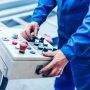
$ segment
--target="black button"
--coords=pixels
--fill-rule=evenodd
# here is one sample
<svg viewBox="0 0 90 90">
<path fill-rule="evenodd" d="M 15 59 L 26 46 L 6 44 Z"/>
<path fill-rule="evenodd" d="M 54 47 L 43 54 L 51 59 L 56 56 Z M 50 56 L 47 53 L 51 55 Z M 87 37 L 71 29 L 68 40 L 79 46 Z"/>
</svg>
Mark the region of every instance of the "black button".
<svg viewBox="0 0 90 90">
<path fill-rule="evenodd" d="M 44 47 L 47 47 L 49 45 L 47 44 L 43 44 Z"/>
<path fill-rule="evenodd" d="M 38 47 L 39 51 L 40 50 L 44 49 L 42 47 Z"/>
<path fill-rule="evenodd" d="M 47 48 L 43 48 L 43 52 L 47 52 L 49 50 Z"/>
<path fill-rule="evenodd" d="M 48 48 L 49 51 L 53 51 L 52 48 Z"/>
<path fill-rule="evenodd" d="M 42 36 L 39 40 L 39 42 L 44 43 L 44 38 Z"/>
<path fill-rule="evenodd" d="M 56 51 L 58 49 L 54 48 L 53 47 L 53 51 Z"/>
</svg>

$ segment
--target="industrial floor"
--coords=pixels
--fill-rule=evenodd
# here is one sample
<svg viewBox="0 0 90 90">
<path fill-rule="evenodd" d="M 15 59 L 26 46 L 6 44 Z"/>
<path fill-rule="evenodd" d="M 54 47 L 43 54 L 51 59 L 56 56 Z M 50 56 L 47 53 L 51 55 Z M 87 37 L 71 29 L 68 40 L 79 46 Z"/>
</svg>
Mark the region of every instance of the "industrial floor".
<svg viewBox="0 0 90 90">
<path fill-rule="evenodd" d="M 6 89 L 7 90 L 54 90 L 54 82 L 55 78 L 49 78 L 47 79 L 35 79 L 21 80 L 10 80 Z"/>
</svg>

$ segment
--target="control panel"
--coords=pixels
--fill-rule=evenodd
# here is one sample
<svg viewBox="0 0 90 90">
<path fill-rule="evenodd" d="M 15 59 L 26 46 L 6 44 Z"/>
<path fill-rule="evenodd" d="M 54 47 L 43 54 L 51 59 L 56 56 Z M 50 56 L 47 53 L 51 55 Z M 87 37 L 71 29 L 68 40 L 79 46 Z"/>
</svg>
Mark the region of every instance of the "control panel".
<svg viewBox="0 0 90 90">
<path fill-rule="evenodd" d="M 47 71 L 44 75 L 41 75 L 39 72 L 41 69 L 42 68 L 46 65 L 51 61 L 51 58 L 50 57 L 46 57 L 42 55 L 42 52 L 52 51 L 56 49 L 52 47 L 44 38 L 40 36 L 36 37 L 32 34 L 32 40 L 27 39 L 26 41 L 23 37 L 22 37 L 20 33 L 23 31 L 21 30 L 19 30 L 7 28 L 2 28 L 0 31 L 0 56 L 5 64 L 7 68 L 6 72 L 6 76 L 10 79 L 23 79 L 34 78 L 47 77 L 51 70 Z"/>
</svg>

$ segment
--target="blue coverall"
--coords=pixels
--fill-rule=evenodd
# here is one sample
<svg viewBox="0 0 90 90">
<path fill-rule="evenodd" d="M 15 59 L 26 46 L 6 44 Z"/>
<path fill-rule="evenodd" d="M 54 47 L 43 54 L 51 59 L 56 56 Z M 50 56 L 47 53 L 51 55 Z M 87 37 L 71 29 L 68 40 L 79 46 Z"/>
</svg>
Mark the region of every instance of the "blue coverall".
<svg viewBox="0 0 90 90">
<path fill-rule="evenodd" d="M 46 19 L 48 15 L 56 5 L 58 8 L 57 10 L 58 26 L 59 44 L 59 48 L 65 55 L 70 62 L 73 76 L 74 81 L 75 85 L 77 88 L 77 90 L 90 90 L 90 0 L 39 0 L 37 8 L 35 9 L 32 17 L 32 21 L 35 21 L 39 23 L 40 26 Z M 62 2 L 62 3 L 59 2 L 63 1 Z"/>
</svg>

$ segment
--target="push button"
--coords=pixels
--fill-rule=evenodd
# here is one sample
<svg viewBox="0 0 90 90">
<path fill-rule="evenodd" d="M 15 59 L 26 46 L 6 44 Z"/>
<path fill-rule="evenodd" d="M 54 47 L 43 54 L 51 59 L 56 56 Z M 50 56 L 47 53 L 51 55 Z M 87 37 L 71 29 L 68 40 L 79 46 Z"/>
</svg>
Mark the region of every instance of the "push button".
<svg viewBox="0 0 90 90">
<path fill-rule="evenodd" d="M 13 45 L 17 45 L 17 42 L 15 41 L 12 42 Z"/>
<path fill-rule="evenodd" d="M 14 39 L 18 39 L 18 35 L 17 34 L 13 34 L 12 38 Z"/>
<path fill-rule="evenodd" d="M 53 47 L 53 51 L 56 51 L 58 49 L 54 48 Z"/>
<path fill-rule="evenodd" d="M 20 46 L 19 52 L 21 53 L 25 53 L 25 51 L 28 45 L 25 43 L 21 43 Z"/>
<path fill-rule="evenodd" d="M 48 52 L 48 49 L 47 48 L 43 48 L 43 52 Z"/>
</svg>

